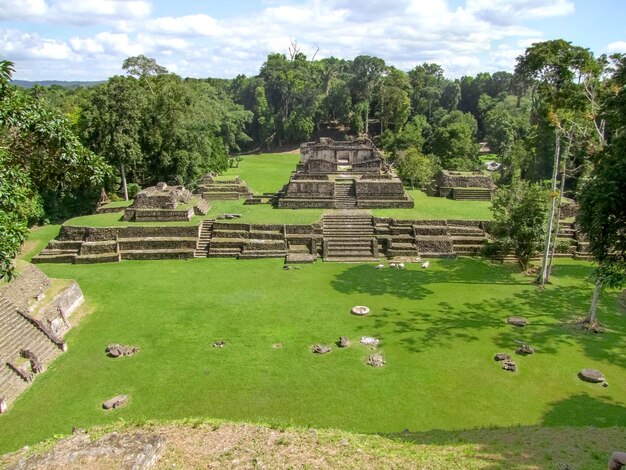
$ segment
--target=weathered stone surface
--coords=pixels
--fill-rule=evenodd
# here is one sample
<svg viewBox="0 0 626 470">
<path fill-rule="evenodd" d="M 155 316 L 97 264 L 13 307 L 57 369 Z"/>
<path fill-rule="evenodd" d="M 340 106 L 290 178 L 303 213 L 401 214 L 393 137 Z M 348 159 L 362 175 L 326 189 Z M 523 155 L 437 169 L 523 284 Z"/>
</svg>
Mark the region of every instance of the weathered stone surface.
<svg viewBox="0 0 626 470">
<path fill-rule="evenodd" d="M 127 403 L 128 399 L 128 395 L 124 395 L 122 394 L 105 401 L 102 406 L 106 410 L 114 409 L 123 406 Z"/>
<path fill-rule="evenodd" d="M 579 377 L 583 380 L 594 383 L 599 383 L 605 381 L 605 376 L 599 371 L 591 368 L 582 369 L 579 373 Z"/>
<path fill-rule="evenodd" d="M 508 354 L 504 353 L 499 353 L 494 356 L 494 360 L 497 361 L 509 361 L 511 358 L 512 357 Z"/>
<path fill-rule="evenodd" d="M 325 345 L 317 344 L 315 344 L 312 349 L 313 353 L 320 354 L 326 354 L 330 352 L 331 352 L 331 348 Z"/>
<path fill-rule="evenodd" d="M 517 370 L 517 369 L 516 365 L 514 361 L 506 360 L 502 362 L 502 369 L 513 372 Z"/>
<path fill-rule="evenodd" d="M 137 346 L 120 345 L 120 344 L 113 343 L 108 345 L 106 349 L 106 352 L 110 357 L 131 356 L 139 352 L 140 348 Z"/>
<path fill-rule="evenodd" d="M 351 309 L 351 313 L 355 315 L 362 316 L 369 314 L 370 310 L 368 307 L 364 306 L 355 306 Z"/>
<path fill-rule="evenodd" d="M 372 347 L 376 347 L 379 345 L 380 341 L 379 339 L 372 337 L 367 336 L 363 336 L 360 340 L 361 344 Z"/>
<path fill-rule="evenodd" d="M 30 455 L 22 459 L 11 468 L 15 470 L 40 470 L 54 468 L 117 468 L 122 469 L 145 470 L 155 465 L 165 449 L 166 442 L 163 437 L 155 434 L 136 433 L 131 435 L 112 432 L 93 441 L 83 432 L 78 432 L 67 438 L 59 441 L 52 449 L 40 454 Z"/>
<path fill-rule="evenodd" d="M 524 317 L 518 316 L 509 316 L 507 319 L 507 323 L 513 325 L 522 327 L 527 325 L 527 321 Z"/>
<path fill-rule="evenodd" d="M 382 367 L 386 364 L 385 363 L 384 359 L 381 353 L 376 353 L 369 356 L 367 361 L 368 365 L 375 367 Z"/>
<path fill-rule="evenodd" d="M 529 345 L 527 344 L 522 344 L 516 349 L 516 354 L 521 355 L 530 355 L 534 353 L 534 349 Z"/>
<path fill-rule="evenodd" d="M 340 348 L 342 348 L 349 347 L 351 343 L 350 342 L 347 337 L 343 336 L 342 335 L 339 339 L 338 343 L 337 343 Z"/>
</svg>

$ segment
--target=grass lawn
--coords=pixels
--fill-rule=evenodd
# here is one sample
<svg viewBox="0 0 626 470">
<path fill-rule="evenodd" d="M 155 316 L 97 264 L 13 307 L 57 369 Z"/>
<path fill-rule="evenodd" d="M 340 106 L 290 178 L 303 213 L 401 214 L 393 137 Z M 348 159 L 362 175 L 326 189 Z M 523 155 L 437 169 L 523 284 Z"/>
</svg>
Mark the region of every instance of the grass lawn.
<svg viewBox="0 0 626 470">
<path fill-rule="evenodd" d="M 222 176 L 229 178 L 236 176 L 240 176 L 246 182 L 248 186 L 255 194 L 274 193 L 281 189 L 284 185 L 288 183 L 291 172 L 295 171 L 297 163 L 299 162 L 299 154 L 281 153 L 270 153 L 266 154 L 243 156 L 237 168 L 229 168 Z"/>
<path fill-rule="evenodd" d="M 96 265 L 40 265 L 52 277 L 77 279 L 85 294 L 90 312 L 67 336 L 69 348 L 0 419 L 0 453 L 79 427 L 123 421 L 196 417 L 335 428 L 366 433 L 465 429 L 478 427 L 543 426 L 613 426 L 626 424 L 626 355 L 623 350 L 626 316 L 618 312 L 616 291 L 603 295 L 598 316 L 609 329 L 602 335 L 585 334 L 567 323 L 585 311 L 591 297 L 590 264 L 558 259 L 552 284 L 541 293 L 511 266 L 493 265 L 485 260 L 462 258 L 455 260 L 432 260 L 428 271 L 411 264 L 406 270 L 376 270 L 369 264 L 319 263 L 284 272 L 282 260 L 249 260 L 211 259 L 126 262 Z M 369 350 L 357 342 L 363 334 L 378 337 L 387 365 L 379 369 L 365 365 Z M 139 345 L 142 352 L 131 358 L 109 359 L 103 349 L 111 342 Z M 576 372 L 585 367 L 598 368 L 608 377 L 609 387 L 579 381 Z M 123 392 L 131 396 L 128 406 L 108 413 L 101 409 L 102 401 Z M 517 373 L 504 372 L 492 358 L 498 351 L 512 353 L 519 368 Z M 507 325 L 503 319 L 512 314 L 527 316 L 530 325 L 522 329 Z M 537 350 L 531 357 L 515 356 L 516 340 L 526 341 Z M 332 353 L 322 356 L 311 354 L 310 347 L 317 342 L 334 346 Z M 368 305 L 372 313 L 366 318 L 348 314 L 353 305 Z M 333 344 L 343 334 L 352 340 L 352 347 L 338 350 Z M 226 348 L 211 347 L 215 340 L 226 340 Z"/>
</svg>

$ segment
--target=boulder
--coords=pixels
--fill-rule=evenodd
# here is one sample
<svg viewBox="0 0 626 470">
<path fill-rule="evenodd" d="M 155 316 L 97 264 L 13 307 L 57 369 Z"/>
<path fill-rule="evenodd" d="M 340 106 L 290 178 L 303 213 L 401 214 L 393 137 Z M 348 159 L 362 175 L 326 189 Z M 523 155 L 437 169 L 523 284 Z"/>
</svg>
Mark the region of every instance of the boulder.
<svg viewBox="0 0 626 470">
<path fill-rule="evenodd" d="M 518 316 L 509 316 L 507 319 L 507 323 L 508 323 L 515 326 L 519 326 L 521 327 L 526 326 L 527 322 L 527 321 L 524 317 Z"/>
<path fill-rule="evenodd" d="M 534 353 L 534 349 L 530 346 L 527 344 L 520 344 L 516 351 L 516 354 L 521 355 L 530 355 Z"/>
<path fill-rule="evenodd" d="M 137 346 L 120 345 L 120 344 L 113 343 L 108 345 L 106 349 L 106 353 L 111 357 L 116 358 L 122 356 L 131 356 L 139 352 L 140 348 Z"/>
<path fill-rule="evenodd" d="M 511 358 L 512 357 L 508 354 L 504 353 L 499 353 L 494 356 L 494 360 L 497 361 L 509 361 Z"/>
<path fill-rule="evenodd" d="M 351 309 L 351 313 L 355 315 L 363 316 L 369 314 L 370 310 L 368 307 L 364 306 L 356 306 Z"/>
<path fill-rule="evenodd" d="M 594 369 L 587 368 L 581 370 L 578 375 L 583 380 L 588 382 L 597 383 L 604 382 L 605 378 L 603 374 L 599 371 Z"/>
<path fill-rule="evenodd" d="M 502 362 L 502 369 L 513 372 L 516 371 L 516 366 L 515 362 L 508 360 L 506 360 Z"/>
<path fill-rule="evenodd" d="M 381 353 L 376 353 L 369 356 L 367 361 L 368 365 L 375 367 L 383 367 L 385 363 L 385 362 Z"/>
<path fill-rule="evenodd" d="M 362 344 L 367 346 L 374 347 L 374 348 L 378 346 L 380 342 L 380 340 L 376 338 L 367 336 L 363 336 L 360 341 L 361 343 Z"/>
<path fill-rule="evenodd" d="M 128 400 L 128 395 L 119 395 L 103 402 L 102 407 L 106 410 L 108 410 L 118 408 L 126 404 Z"/>
<path fill-rule="evenodd" d="M 338 343 L 337 343 L 340 348 L 350 347 L 350 342 L 347 337 L 343 336 L 342 335 L 339 339 Z"/>
<path fill-rule="evenodd" d="M 331 348 L 325 345 L 317 344 L 315 344 L 312 349 L 313 353 L 318 354 L 326 354 L 330 352 L 331 352 Z"/>
</svg>

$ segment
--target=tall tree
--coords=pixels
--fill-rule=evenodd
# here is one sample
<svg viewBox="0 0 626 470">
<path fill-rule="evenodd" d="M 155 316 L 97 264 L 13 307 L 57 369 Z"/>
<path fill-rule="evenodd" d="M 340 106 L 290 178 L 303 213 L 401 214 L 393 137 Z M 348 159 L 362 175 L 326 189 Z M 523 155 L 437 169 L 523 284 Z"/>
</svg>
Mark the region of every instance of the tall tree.
<svg viewBox="0 0 626 470">
<path fill-rule="evenodd" d="M 596 270 L 596 282 L 591 306 L 585 321 L 593 327 L 597 321 L 597 306 L 603 286 L 622 287 L 626 281 L 626 157 L 626 83 L 626 56 L 615 56 L 616 68 L 611 81 L 615 94 L 606 101 L 605 112 L 610 133 L 606 148 L 594 157 L 594 168 L 591 178 L 583 188 L 580 195 L 580 212 L 578 220 L 582 228 L 589 238 L 591 253 L 598 264 Z"/>
<path fill-rule="evenodd" d="M 364 130 L 366 134 L 369 132 L 369 118 L 374 90 L 378 85 L 386 68 L 384 60 L 376 57 L 361 55 L 355 58 L 352 64 L 352 71 L 353 77 L 351 86 L 355 99 L 355 103 L 363 103 L 364 115 Z"/>
</svg>

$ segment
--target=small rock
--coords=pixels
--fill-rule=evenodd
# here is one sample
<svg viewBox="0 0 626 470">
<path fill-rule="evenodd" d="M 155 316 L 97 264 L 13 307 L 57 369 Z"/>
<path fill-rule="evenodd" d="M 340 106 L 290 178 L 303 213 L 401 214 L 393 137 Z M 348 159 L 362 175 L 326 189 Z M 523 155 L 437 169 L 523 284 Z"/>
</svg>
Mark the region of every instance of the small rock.
<svg viewBox="0 0 626 470">
<path fill-rule="evenodd" d="M 343 336 L 342 335 L 339 339 L 338 343 L 337 343 L 340 348 L 342 348 L 349 347 L 351 343 L 350 342 L 347 337 Z"/>
<path fill-rule="evenodd" d="M 314 429 L 309 429 L 307 432 L 312 435 L 315 436 L 317 435 L 317 431 Z"/>
<path fill-rule="evenodd" d="M 224 346 L 226 345 L 225 341 L 217 341 L 213 343 L 213 347 L 220 348 L 226 347 Z"/>
<path fill-rule="evenodd" d="M 104 402 L 102 406 L 106 410 L 108 410 L 118 408 L 126 404 L 128 400 L 128 395 L 118 395 Z"/>
<path fill-rule="evenodd" d="M 602 386 L 605 387 L 605 388 L 609 386 L 609 383 L 605 381 L 606 382 L 603 382 Z"/>
<path fill-rule="evenodd" d="M 383 367 L 385 363 L 382 354 L 378 353 L 377 353 L 370 355 L 368 358 L 368 365 L 375 367 Z"/>
<path fill-rule="evenodd" d="M 325 345 L 317 344 L 315 344 L 312 349 L 313 353 L 318 354 L 326 354 L 330 352 L 331 352 L 331 348 Z"/>
<path fill-rule="evenodd" d="M 364 306 L 355 306 L 351 309 L 351 313 L 355 315 L 362 316 L 369 314 L 370 310 L 368 307 Z"/>
<path fill-rule="evenodd" d="M 429 261 L 424 262 L 421 266 L 422 268 L 426 269 L 428 268 L 430 264 Z"/>
<path fill-rule="evenodd" d="M 380 342 L 380 340 L 376 338 L 367 336 L 363 336 L 360 341 L 361 343 L 362 344 L 367 346 L 374 347 L 374 348 L 378 346 Z"/>
<path fill-rule="evenodd" d="M 595 383 L 605 382 L 605 378 L 603 374 L 599 371 L 594 369 L 582 369 L 579 373 L 579 377 L 583 380 L 590 382 Z"/>
<path fill-rule="evenodd" d="M 530 355 L 534 353 L 534 349 L 530 346 L 527 344 L 522 344 L 516 349 L 516 354 L 521 355 Z"/>
<path fill-rule="evenodd" d="M 140 348 L 136 346 L 128 346 L 114 343 L 108 345 L 105 351 L 111 357 L 116 358 L 122 356 L 131 356 L 139 352 Z"/>
<path fill-rule="evenodd" d="M 519 326 L 521 327 L 526 326 L 527 322 L 527 321 L 524 317 L 518 316 L 509 316 L 507 319 L 507 323 L 508 323 L 515 326 Z"/>
<path fill-rule="evenodd" d="M 339 441 L 339 445 L 344 446 L 348 446 L 349 444 L 348 440 L 346 439 L 342 439 Z"/>
<path fill-rule="evenodd" d="M 511 358 L 512 357 L 508 354 L 504 353 L 499 353 L 494 356 L 494 360 L 497 361 L 509 361 Z"/>
<path fill-rule="evenodd" d="M 380 264 L 375 267 L 375 268 L 379 270 L 383 269 L 384 267 L 384 265 L 382 264 Z"/>
<path fill-rule="evenodd" d="M 45 297 L 45 293 L 39 293 L 36 297 L 36 301 L 38 301 L 38 302 L 44 299 Z"/>
<path fill-rule="evenodd" d="M 283 345 L 282 343 L 274 343 L 273 345 L 272 343 L 272 348 L 275 349 L 280 349 L 284 346 Z"/>
<path fill-rule="evenodd" d="M 293 268 L 289 265 L 284 265 L 283 268 L 285 270 L 290 270 Z"/>
<path fill-rule="evenodd" d="M 506 370 L 507 371 L 512 371 L 512 372 L 516 371 L 516 366 L 515 362 L 511 361 L 503 361 L 502 365 L 502 369 Z"/>
</svg>

